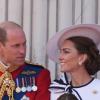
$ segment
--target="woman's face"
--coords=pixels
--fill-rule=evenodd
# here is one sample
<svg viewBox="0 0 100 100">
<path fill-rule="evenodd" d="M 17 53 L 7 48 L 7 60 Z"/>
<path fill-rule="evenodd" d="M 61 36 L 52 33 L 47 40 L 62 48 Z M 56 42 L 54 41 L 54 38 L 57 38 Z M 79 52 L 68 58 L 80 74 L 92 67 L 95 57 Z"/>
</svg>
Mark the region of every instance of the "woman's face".
<svg viewBox="0 0 100 100">
<path fill-rule="evenodd" d="M 79 63 L 82 58 L 82 55 L 84 54 L 79 54 L 76 48 L 75 47 L 74 43 L 69 40 L 65 40 L 60 47 L 60 52 L 59 59 L 61 67 L 61 71 L 64 72 L 70 72 L 77 71 L 78 70 L 80 66 Z"/>
</svg>

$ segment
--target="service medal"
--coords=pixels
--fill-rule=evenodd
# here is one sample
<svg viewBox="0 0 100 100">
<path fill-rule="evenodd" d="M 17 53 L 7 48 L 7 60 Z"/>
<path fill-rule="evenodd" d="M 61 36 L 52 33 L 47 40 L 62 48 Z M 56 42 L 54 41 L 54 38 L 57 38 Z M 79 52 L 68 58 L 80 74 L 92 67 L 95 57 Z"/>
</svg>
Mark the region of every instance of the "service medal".
<svg viewBox="0 0 100 100">
<path fill-rule="evenodd" d="M 19 87 L 17 87 L 16 90 L 17 93 L 21 92 L 21 88 Z"/>
<path fill-rule="evenodd" d="M 37 91 L 37 89 L 38 89 L 36 85 L 33 85 L 32 88 L 33 91 Z"/>
<path fill-rule="evenodd" d="M 27 88 L 26 90 L 26 87 L 23 86 L 21 89 L 22 92 L 26 92 Z"/>
<path fill-rule="evenodd" d="M 29 93 L 32 89 L 32 87 L 31 86 L 27 86 L 27 90 Z"/>
</svg>

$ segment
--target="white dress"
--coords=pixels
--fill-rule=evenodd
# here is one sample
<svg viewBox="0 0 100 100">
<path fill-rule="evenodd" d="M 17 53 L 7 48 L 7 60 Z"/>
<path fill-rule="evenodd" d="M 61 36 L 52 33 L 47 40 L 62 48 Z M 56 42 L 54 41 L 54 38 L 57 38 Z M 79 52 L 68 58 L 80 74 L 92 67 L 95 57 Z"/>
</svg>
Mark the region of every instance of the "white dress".
<svg viewBox="0 0 100 100">
<path fill-rule="evenodd" d="M 100 80 L 95 78 L 94 77 L 91 81 L 84 85 L 77 87 L 72 87 L 72 86 L 68 84 L 68 82 L 66 78 L 64 79 L 63 77 L 62 79 L 53 81 L 50 87 L 51 95 L 51 100 L 57 100 L 58 97 L 63 94 L 66 93 L 70 92 L 75 95 L 78 99 L 79 100 L 100 100 Z"/>
</svg>

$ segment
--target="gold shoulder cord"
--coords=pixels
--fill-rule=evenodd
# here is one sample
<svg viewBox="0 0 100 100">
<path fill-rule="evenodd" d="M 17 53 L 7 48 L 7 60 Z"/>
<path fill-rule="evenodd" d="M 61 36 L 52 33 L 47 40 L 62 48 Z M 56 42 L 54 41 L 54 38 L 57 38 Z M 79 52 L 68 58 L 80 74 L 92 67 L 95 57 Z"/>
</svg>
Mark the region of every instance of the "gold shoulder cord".
<svg viewBox="0 0 100 100">
<path fill-rule="evenodd" d="M 13 93 L 15 89 L 15 83 L 12 77 L 11 73 L 10 73 L 7 71 L 5 71 L 4 74 L 3 73 L 1 77 L 0 75 L 0 87 L 1 85 L 0 92 L 0 100 L 2 100 L 2 98 L 5 92 L 7 92 L 7 94 L 9 98 L 9 100 L 14 100 Z"/>
</svg>

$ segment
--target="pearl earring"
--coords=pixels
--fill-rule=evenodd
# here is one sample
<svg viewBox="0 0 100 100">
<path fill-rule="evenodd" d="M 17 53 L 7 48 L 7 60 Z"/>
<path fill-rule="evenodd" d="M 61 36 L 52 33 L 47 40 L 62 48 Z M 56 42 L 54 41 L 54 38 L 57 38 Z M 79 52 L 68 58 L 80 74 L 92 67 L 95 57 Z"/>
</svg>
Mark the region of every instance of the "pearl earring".
<svg viewBox="0 0 100 100">
<path fill-rule="evenodd" d="M 82 62 L 77 63 L 81 66 L 82 64 Z"/>
</svg>

